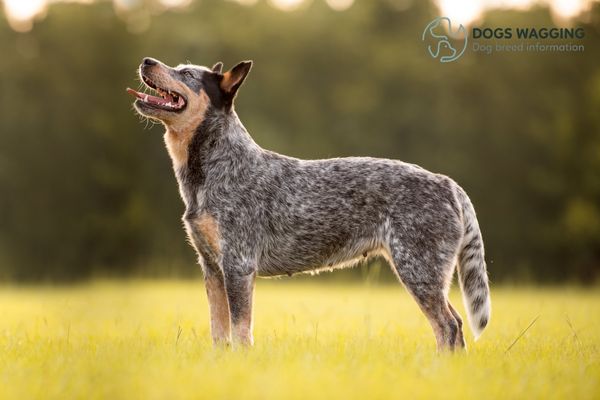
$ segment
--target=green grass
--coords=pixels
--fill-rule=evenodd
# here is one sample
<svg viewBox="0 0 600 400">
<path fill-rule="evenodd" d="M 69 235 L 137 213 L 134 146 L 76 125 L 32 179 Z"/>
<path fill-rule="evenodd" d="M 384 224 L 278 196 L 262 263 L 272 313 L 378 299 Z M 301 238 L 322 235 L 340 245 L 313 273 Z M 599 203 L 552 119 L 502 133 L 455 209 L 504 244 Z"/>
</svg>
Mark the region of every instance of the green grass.
<svg viewBox="0 0 600 400">
<path fill-rule="evenodd" d="M 206 299 L 201 281 L 132 282 L 100 282 L 76 287 L 0 287 L 0 399 L 45 399 L 188 399 L 354 399 L 413 398 L 598 399 L 600 395 L 600 291 L 575 289 L 492 288 L 493 312 L 491 323 L 479 341 L 474 344 L 467 328 L 468 353 L 436 355 L 433 335 L 427 321 L 400 285 L 376 286 L 258 281 L 255 314 L 255 347 L 248 350 L 213 349 L 210 343 Z M 538 320 L 507 353 L 507 349 L 537 315 Z M 452 293 L 453 302 L 464 316 L 458 291 Z"/>
</svg>

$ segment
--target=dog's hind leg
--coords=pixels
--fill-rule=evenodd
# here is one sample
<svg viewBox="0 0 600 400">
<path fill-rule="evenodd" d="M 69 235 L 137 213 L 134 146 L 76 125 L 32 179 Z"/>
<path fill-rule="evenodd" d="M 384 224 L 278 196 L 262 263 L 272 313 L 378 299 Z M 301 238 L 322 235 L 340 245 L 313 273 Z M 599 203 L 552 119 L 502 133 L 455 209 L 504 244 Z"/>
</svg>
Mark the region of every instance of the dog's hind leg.
<svg viewBox="0 0 600 400">
<path fill-rule="evenodd" d="M 462 329 L 463 323 L 461 316 L 458 313 L 454 308 L 450 302 L 451 301 L 447 301 L 448 308 L 456 320 L 458 324 L 458 334 L 456 338 L 455 345 L 457 347 L 462 348 L 466 348 L 466 344 L 464 338 Z"/>
<path fill-rule="evenodd" d="M 225 286 L 223 275 L 219 272 L 208 270 L 205 273 L 205 284 L 209 305 L 210 314 L 211 332 L 214 345 L 221 344 L 226 344 L 231 341 L 230 318 L 229 306 Z"/>
<path fill-rule="evenodd" d="M 229 306 L 233 342 L 239 344 L 249 346 L 253 345 L 253 317 L 252 313 L 254 284 L 255 284 L 256 272 L 253 268 L 247 269 L 242 266 L 238 265 L 233 266 L 226 261 L 228 257 L 224 258 L 225 280 L 225 285 Z"/>
<path fill-rule="evenodd" d="M 390 252 L 392 267 L 400 280 L 415 299 L 421 309 L 428 319 L 433 329 L 436 338 L 438 351 L 449 350 L 454 350 L 457 345 L 462 348 L 462 332 L 458 321 L 449 307 L 447 296 L 449 281 L 448 277 L 451 276 L 451 260 L 443 260 L 435 256 L 428 256 L 429 251 L 415 252 L 407 251 L 398 243 L 392 243 Z"/>
</svg>

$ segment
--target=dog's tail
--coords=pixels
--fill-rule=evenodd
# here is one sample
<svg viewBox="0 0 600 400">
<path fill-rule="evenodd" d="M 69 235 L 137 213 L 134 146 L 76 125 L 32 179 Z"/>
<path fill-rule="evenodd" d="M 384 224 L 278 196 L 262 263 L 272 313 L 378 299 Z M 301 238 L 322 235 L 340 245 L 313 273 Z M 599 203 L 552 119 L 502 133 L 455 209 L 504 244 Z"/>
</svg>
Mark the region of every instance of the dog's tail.
<svg viewBox="0 0 600 400">
<path fill-rule="evenodd" d="M 463 299 L 469 323 L 476 341 L 490 320 L 491 304 L 486 266 L 484 255 L 484 246 L 479 226 L 472 203 L 464 191 L 458 186 L 457 191 L 457 198 L 462 209 L 464 233 L 458 256 L 458 272 L 460 285 L 463 295 Z"/>
</svg>

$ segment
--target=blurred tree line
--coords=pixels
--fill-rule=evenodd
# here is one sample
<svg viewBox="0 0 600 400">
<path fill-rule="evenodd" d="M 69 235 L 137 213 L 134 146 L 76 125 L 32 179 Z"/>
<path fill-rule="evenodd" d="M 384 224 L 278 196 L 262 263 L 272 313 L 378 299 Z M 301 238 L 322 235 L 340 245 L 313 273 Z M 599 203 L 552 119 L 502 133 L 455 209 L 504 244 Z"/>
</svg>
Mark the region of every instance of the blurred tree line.
<svg viewBox="0 0 600 400">
<path fill-rule="evenodd" d="M 255 65 L 237 101 L 237 111 L 256 141 L 265 148 L 304 158 L 364 155 L 401 159 L 453 177 L 467 190 L 476 206 L 486 245 L 491 280 L 594 281 L 600 269 L 600 11 L 598 6 L 578 24 L 586 28 L 585 53 L 528 53 L 483 55 L 469 51 L 456 63 L 441 64 L 429 58 L 420 39 L 423 28 L 438 12 L 431 3 L 416 1 L 407 9 L 399 10 L 394 0 L 360 1 L 343 13 L 330 10 L 321 0 L 288 14 L 261 2 L 251 7 L 215 0 L 203 0 L 180 12 L 153 13 L 152 8 L 117 15 L 110 3 L 102 2 L 89 6 L 56 3 L 30 33 L 14 33 L 0 16 L 0 280 L 74 280 L 101 275 L 191 275 L 199 272 L 192 249 L 187 245 L 180 221 L 183 208 L 162 139 L 163 128 L 138 121 L 124 87 L 137 84 L 135 70 L 143 56 L 153 56 L 173 65 L 188 61 L 206 66 L 222 59 L 229 66 L 242 59 L 254 59 Z M 481 25 L 542 26 L 553 25 L 548 9 L 536 8 L 528 12 L 498 11 L 487 14 Z"/>
</svg>

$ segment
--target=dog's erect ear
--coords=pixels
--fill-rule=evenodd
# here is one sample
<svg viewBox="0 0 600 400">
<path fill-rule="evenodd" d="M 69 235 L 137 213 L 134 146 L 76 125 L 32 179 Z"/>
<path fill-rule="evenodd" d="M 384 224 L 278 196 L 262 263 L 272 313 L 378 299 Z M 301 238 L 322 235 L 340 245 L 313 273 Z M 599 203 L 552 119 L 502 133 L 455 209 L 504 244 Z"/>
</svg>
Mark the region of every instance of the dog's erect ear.
<svg viewBox="0 0 600 400">
<path fill-rule="evenodd" d="M 244 81 L 252 66 L 252 61 L 242 61 L 230 70 L 224 73 L 220 85 L 221 89 L 227 94 L 234 97 L 237 91 Z"/>
<path fill-rule="evenodd" d="M 212 71 L 220 74 L 222 72 L 223 64 L 222 62 L 218 62 L 212 67 Z"/>
</svg>

